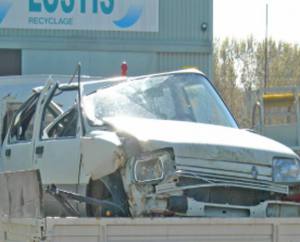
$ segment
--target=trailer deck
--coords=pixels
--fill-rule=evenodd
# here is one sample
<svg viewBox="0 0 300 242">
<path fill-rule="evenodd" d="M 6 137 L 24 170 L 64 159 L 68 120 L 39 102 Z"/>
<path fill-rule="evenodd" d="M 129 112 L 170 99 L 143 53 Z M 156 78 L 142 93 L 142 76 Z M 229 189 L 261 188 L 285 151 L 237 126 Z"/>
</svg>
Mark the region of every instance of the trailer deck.
<svg viewBox="0 0 300 242">
<path fill-rule="evenodd" d="M 113 241 L 132 242 L 146 241 L 157 242 L 169 241 L 178 242 L 185 242 L 200 241 L 207 242 L 222 241 L 226 242 L 239 241 L 248 242 L 252 241 L 261 242 L 298 242 L 300 237 L 300 219 L 232 219 L 180 218 L 147 218 L 139 219 L 117 218 L 107 218 L 103 219 L 91 218 L 55 218 L 33 219 L 14 219 L 2 218 L 0 222 L 0 241 L 29 242 L 45 241 L 50 242 L 75 242 L 79 241 L 96 242 L 109 242 Z"/>
</svg>

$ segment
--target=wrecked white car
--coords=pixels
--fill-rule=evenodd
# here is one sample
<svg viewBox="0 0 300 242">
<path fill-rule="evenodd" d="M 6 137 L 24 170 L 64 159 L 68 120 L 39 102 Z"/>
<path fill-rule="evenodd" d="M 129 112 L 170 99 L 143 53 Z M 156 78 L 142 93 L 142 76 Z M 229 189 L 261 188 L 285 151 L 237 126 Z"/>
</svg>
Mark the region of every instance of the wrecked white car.
<svg viewBox="0 0 300 242">
<path fill-rule="evenodd" d="M 2 146 L 2 160 L 4 171 L 39 169 L 44 186 L 54 184 L 63 189 L 76 192 L 99 201 L 107 201 L 103 207 L 93 204 L 86 205 L 81 213 L 90 216 L 192 216 L 215 217 L 273 217 L 300 216 L 299 200 L 300 168 L 299 157 L 287 147 L 274 141 L 246 130 L 240 130 L 231 114 L 209 81 L 201 72 L 194 70 L 183 71 L 132 78 L 118 78 L 81 83 L 61 84 L 49 81 L 46 86 L 33 94 L 22 106 L 15 116 L 8 130 Z M 47 209 L 49 214 L 60 215 L 54 205 L 48 201 Z"/>
</svg>

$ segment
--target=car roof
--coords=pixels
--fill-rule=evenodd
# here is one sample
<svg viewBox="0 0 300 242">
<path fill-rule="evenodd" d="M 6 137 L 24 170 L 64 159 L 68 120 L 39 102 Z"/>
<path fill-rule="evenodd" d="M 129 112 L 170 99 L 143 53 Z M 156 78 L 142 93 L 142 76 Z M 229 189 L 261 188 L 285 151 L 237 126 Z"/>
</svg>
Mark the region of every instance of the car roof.
<svg viewBox="0 0 300 242">
<path fill-rule="evenodd" d="M 192 68 L 190 69 L 185 69 L 176 71 L 160 73 L 152 74 L 137 76 L 127 77 L 123 77 L 103 78 L 99 80 L 86 81 L 81 84 L 83 86 L 91 84 L 104 83 L 112 83 L 110 84 L 116 83 L 116 84 L 127 81 L 131 81 L 144 78 L 148 78 L 165 75 L 180 74 L 189 74 L 187 73 L 195 74 L 199 74 L 205 76 L 205 74 L 197 69 Z"/>
<path fill-rule="evenodd" d="M 131 81 L 144 78 L 148 78 L 165 75 L 180 74 L 199 74 L 205 76 L 205 74 L 197 69 L 193 68 L 189 69 L 186 69 L 168 72 L 167 72 L 152 74 L 137 76 L 128 77 L 124 76 L 111 77 L 107 78 L 101 77 L 81 76 L 81 85 L 84 89 L 85 86 L 96 84 L 101 84 L 116 85 L 120 83 L 123 83 L 127 81 Z M 78 88 L 78 84 L 76 81 L 78 77 L 76 75 L 73 82 L 71 83 L 60 83 L 59 80 L 59 76 L 57 76 L 56 74 L 54 82 L 58 83 L 60 89 L 69 90 Z M 39 86 L 34 88 L 34 92 L 40 92 L 43 88 L 43 86 Z M 47 76 L 52 79 L 51 75 Z M 66 78 L 66 75 L 62 77 Z"/>
</svg>

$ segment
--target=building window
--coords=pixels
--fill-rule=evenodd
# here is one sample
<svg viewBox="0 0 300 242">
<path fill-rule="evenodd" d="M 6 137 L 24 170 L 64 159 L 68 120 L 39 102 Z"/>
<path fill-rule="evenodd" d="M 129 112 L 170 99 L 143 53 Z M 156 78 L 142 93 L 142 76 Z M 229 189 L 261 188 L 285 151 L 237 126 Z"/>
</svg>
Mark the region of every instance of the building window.
<svg viewBox="0 0 300 242">
<path fill-rule="evenodd" d="M 5 49 L 0 49 L 0 76 L 17 75 L 21 75 L 21 50 Z"/>
</svg>

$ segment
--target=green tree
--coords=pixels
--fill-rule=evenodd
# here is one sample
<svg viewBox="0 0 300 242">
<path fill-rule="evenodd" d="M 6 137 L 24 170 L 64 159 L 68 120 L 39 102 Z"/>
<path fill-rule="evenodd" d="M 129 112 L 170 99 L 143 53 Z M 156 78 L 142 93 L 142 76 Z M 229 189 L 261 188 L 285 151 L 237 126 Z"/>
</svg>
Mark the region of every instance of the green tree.
<svg viewBox="0 0 300 242">
<path fill-rule="evenodd" d="M 257 64 L 256 53 L 257 43 L 251 35 L 249 38 L 245 40 L 241 40 L 237 45 L 237 57 L 236 62 L 238 63 L 239 73 L 240 82 L 245 91 L 251 91 L 256 88 L 259 83 L 258 78 L 257 80 L 256 70 Z"/>
<path fill-rule="evenodd" d="M 214 76 L 215 84 L 225 102 L 238 120 L 239 120 L 243 117 L 240 117 L 242 106 L 240 105 L 241 93 L 237 85 L 236 61 L 237 55 L 236 51 L 237 49 L 237 42 L 234 40 L 225 39 L 225 40 L 221 42 L 217 41 L 215 43 L 214 54 Z"/>
<path fill-rule="evenodd" d="M 214 48 L 214 76 L 215 84 L 225 101 L 232 111 L 242 127 L 249 127 L 251 119 L 251 102 L 255 101 L 251 96 L 254 90 L 264 87 L 265 71 L 265 41 L 257 41 L 251 36 L 244 40 L 227 39 L 215 41 Z M 269 74 L 267 87 L 279 86 L 300 85 L 300 45 L 283 42 L 279 42 L 269 39 L 268 42 L 268 58 Z"/>
</svg>

